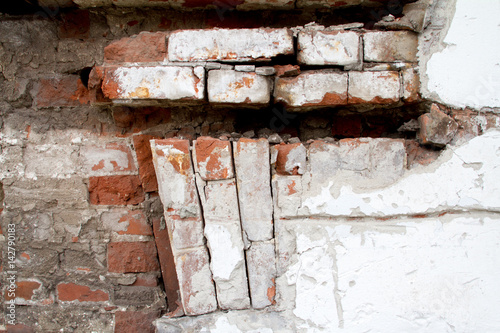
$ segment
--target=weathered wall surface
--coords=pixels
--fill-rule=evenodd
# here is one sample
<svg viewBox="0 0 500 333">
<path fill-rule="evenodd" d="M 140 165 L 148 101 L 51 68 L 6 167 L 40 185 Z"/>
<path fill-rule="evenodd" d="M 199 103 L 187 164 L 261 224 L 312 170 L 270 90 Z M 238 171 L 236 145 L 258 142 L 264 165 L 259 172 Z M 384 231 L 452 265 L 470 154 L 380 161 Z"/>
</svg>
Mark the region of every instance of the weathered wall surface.
<svg viewBox="0 0 500 333">
<path fill-rule="evenodd" d="M 155 324 L 159 333 L 210 330 L 214 332 L 374 331 L 498 331 L 498 281 L 499 142 L 496 94 L 491 85 L 480 91 L 480 103 L 467 104 L 467 83 L 481 81 L 482 70 L 468 72 L 468 79 L 453 90 L 442 84 L 455 69 L 441 70 L 475 51 L 489 54 L 479 42 L 471 48 L 462 43 L 468 35 L 485 35 L 482 25 L 469 25 L 467 31 L 460 30 L 465 3 L 450 1 L 435 1 L 431 6 L 430 25 L 423 27 L 426 2 L 371 7 L 372 1 L 274 1 L 275 8 L 304 7 L 308 10 L 244 12 L 269 6 L 269 2 L 175 2 L 175 7 L 218 7 L 214 10 L 181 11 L 145 9 L 143 1 L 119 1 L 119 7 L 81 9 L 110 4 L 106 1 L 46 1 L 40 3 L 57 7 L 39 9 L 26 16 L 0 15 L 0 209 L 2 250 L 2 298 L 6 315 L 12 302 L 16 305 L 16 326 L 7 325 L 10 317 L 1 316 L 0 329 L 10 332 L 155 332 L 154 320 L 169 314 Z M 434 53 L 435 41 L 444 39 L 449 26 L 449 42 L 457 41 L 458 48 L 447 46 Z M 429 103 L 434 100 L 456 107 L 469 106 L 476 108 L 460 110 Z M 487 75 L 497 68 L 485 54 Z M 12 270 L 16 279 L 15 297 L 10 295 Z M 7 246 L 16 247 L 15 259 L 10 261 Z M 498 22 L 485 17 L 493 32 Z M 343 5 L 362 6 L 331 11 Z M 477 16 L 488 11 L 484 4 Z"/>
</svg>

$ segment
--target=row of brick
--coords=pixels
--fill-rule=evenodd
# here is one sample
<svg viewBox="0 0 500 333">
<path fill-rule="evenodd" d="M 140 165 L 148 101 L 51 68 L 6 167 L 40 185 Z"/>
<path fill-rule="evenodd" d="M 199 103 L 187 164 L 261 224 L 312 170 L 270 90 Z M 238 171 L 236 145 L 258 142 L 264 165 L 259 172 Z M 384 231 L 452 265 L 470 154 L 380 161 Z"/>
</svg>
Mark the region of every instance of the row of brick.
<svg viewBox="0 0 500 333">
<path fill-rule="evenodd" d="M 417 62 L 418 35 L 408 31 L 370 31 L 344 30 L 342 26 L 323 29 L 303 29 L 297 33 L 298 50 L 294 46 L 294 32 L 290 29 L 285 28 L 273 29 L 269 28 L 247 29 L 218 29 L 180 30 L 172 32 L 144 32 L 138 35 L 122 39 L 107 46 L 104 51 L 104 64 L 140 63 L 199 62 L 256 62 L 269 61 L 278 56 L 292 56 L 296 54 L 299 64 L 308 65 L 323 65 L 352 66 L 364 62 L 386 63 L 397 62 Z"/>
<path fill-rule="evenodd" d="M 208 0 L 204 1 L 196 0 L 132 0 L 37 0 L 41 6 L 54 7 L 70 7 L 76 5 L 83 8 L 112 6 L 127 7 L 163 7 L 181 10 L 202 9 L 217 9 L 221 11 L 230 9 L 243 10 L 255 10 L 270 9 L 291 10 L 297 8 L 333 8 L 362 5 L 367 6 L 371 6 L 386 2 L 390 2 L 390 0 L 346 0 L 342 1 L 334 0 L 278 0 L 272 1 L 250 0 Z"/>
<path fill-rule="evenodd" d="M 205 70 L 201 67 L 184 67 L 157 66 L 153 67 L 121 67 L 105 69 L 102 89 L 106 97 L 119 103 L 128 103 L 134 101 L 162 100 L 172 102 L 201 102 L 205 100 L 205 88 L 208 92 L 208 102 L 223 105 L 237 105 L 264 106 L 270 104 L 272 94 L 275 100 L 293 109 L 301 109 L 366 104 L 394 104 L 401 101 L 412 102 L 419 100 L 419 79 L 416 70 L 411 68 L 400 71 L 355 71 L 343 72 L 329 69 L 305 72 L 293 77 L 277 77 L 274 82 L 271 77 L 251 72 L 243 72 L 232 70 L 212 70 L 208 72 L 207 86 L 205 87 Z"/>
<path fill-rule="evenodd" d="M 201 136 L 193 143 L 193 157 L 191 157 L 189 140 L 168 139 L 152 141 L 153 159 L 158 179 L 160 197 L 164 207 L 166 224 L 171 244 L 180 291 L 180 301 L 185 314 L 197 315 L 214 311 L 218 308 L 225 309 L 263 308 L 274 303 L 274 294 L 270 296 L 268 290 L 274 290 L 274 252 L 271 192 L 270 185 L 269 158 L 261 158 L 269 154 L 268 140 L 241 140 L 232 146 L 230 142 Z"/>
</svg>

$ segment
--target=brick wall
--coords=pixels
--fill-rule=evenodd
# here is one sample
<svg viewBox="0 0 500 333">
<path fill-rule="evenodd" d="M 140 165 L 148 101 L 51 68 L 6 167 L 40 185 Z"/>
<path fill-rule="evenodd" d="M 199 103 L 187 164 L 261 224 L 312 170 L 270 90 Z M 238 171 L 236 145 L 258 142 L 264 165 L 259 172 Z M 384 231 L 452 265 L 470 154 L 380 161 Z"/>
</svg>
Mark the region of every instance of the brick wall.
<svg viewBox="0 0 500 333">
<path fill-rule="evenodd" d="M 16 325 L 7 325 L 8 317 L 0 316 L 0 331 L 22 332 L 154 332 L 153 322 L 162 315 L 175 318 L 156 322 L 157 330 L 177 331 L 182 327 L 207 327 L 241 331 L 267 328 L 277 331 L 338 328 L 343 307 L 345 322 L 355 314 L 356 298 L 346 298 L 352 281 L 359 281 L 362 294 L 371 286 L 348 274 L 350 266 L 340 265 L 354 259 L 343 252 L 339 244 L 364 258 L 370 251 L 352 243 L 357 231 L 400 230 L 400 218 L 410 223 L 424 222 L 414 238 L 430 238 L 427 228 L 438 220 L 446 226 L 460 225 L 446 236 L 459 242 L 462 228 L 475 235 L 483 232 L 474 224 L 481 218 L 492 236 L 496 232 L 491 211 L 496 211 L 495 165 L 495 137 L 487 131 L 499 126 L 497 113 L 455 109 L 421 100 L 417 46 L 425 7 L 420 1 L 395 12 L 388 2 L 355 1 L 201 2 L 162 1 L 158 6 L 209 10 L 181 11 L 149 8 L 144 1 L 106 2 L 46 0 L 21 16 L 0 14 L 0 213 L 0 238 L 4 251 L 2 266 L 2 298 L 5 305 L 16 303 Z M 16 297 L 8 295 L 7 253 L 9 224 L 16 226 Z M 371 233 L 366 238 L 395 249 L 404 248 L 404 240 Z M 413 253 L 394 263 L 387 259 L 391 252 L 372 259 L 390 263 L 384 270 L 399 265 L 418 251 L 418 241 Z M 468 250 L 484 258 L 483 247 L 463 241 Z M 485 162 L 472 153 L 484 143 L 483 156 L 493 156 Z M 463 178 L 463 186 L 445 177 L 456 172 Z M 359 305 L 365 309 L 382 297 L 372 294 L 369 302 Z M 438 186 L 422 186 L 438 182 L 439 176 L 448 181 Z M 322 304 L 331 311 L 323 314 L 314 304 Z M 471 264 L 462 257 L 453 257 L 458 263 Z M 493 240 L 477 238 L 486 245 Z M 465 220 L 471 214 L 473 226 Z"/>
</svg>

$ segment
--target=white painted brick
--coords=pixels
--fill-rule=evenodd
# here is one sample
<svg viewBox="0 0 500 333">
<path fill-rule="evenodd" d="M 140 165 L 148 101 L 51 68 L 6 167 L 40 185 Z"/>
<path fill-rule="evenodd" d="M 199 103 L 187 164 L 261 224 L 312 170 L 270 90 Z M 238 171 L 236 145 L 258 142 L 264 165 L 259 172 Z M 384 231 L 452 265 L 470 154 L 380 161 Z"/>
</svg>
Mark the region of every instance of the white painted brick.
<svg viewBox="0 0 500 333">
<path fill-rule="evenodd" d="M 212 279 L 212 274 L 209 267 L 209 257 L 205 247 L 200 247 L 178 254 L 175 258 L 176 269 L 180 287 L 181 299 L 184 311 L 188 315 L 199 315 L 211 312 L 217 310 L 217 304 L 214 285 Z"/>
<path fill-rule="evenodd" d="M 301 205 L 302 195 L 302 176 L 286 176 L 274 175 L 272 184 L 273 190 L 274 212 L 275 218 L 279 218 L 296 217 L 299 213 L 299 209 Z"/>
<path fill-rule="evenodd" d="M 269 144 L 266 139 L 253 140 L 251 139 L 241 139 L 237 142 L 235 142 L 233 148 L 241 218 L 244 233 L 250 241 L 263 241 L 273 238 L 273 229 L 272 206 L 270 183 Z"/>
<path fill-rule="evenodd" d="M 253 73 L 241 72 L 229 70 L 211 70 L 208 75 L 208 96 L 209 102 L 214 103 L 249 104 L 268 104 L 270 101 L 270 95 L 272 87 L 272 82 L 269 78 Z"/>
<path fill-rule="evenodd" d="M 370 62 L 387 62 L 402 61 L 415 62 L 417 61 L 418 39 L 418 35 L 409 31 L 374 31 L 372 32 L 367 32 L 363 35 L 364 45 L 364 60 Z"/>
<path fill-rule="evenodd" d="M 298 59 L 299 63 L 310 65 L 352 65 L 360 62 L 359 52 L 360 42 L 359 44 L 360 37 L 358 33 L 351 31 L 304 31 L 299 33 L 298 38 L 298 49 L 299 47 Z"/>
<path fill-rule="evenodd" d="M 349 104 L 385 104 L 398 102 L 400 98 L 400 82 L 399 73 L 390 71 L 384 72 L 359 72 L 351 71 L 349 74 Z"/>
<path fill-rule="evenodd" d="M 195 163 L 195 170 L 203 180 L 216 180 L 233 178 L 234 174 L 232 156 L 232 148 L 230 142 L 216 139 L 209 137 L 199 137 L 194 143 L 193 156 Z"/>
<path fill-rule="evenodd" d="M 329 70 L 324 70 L 320 71 L 315 71 L 305 72 L 295 77 L 282 77 L 276 78 L 274 95 L 276 102 L 281 102 L 292 108 L 325 107 L 347 104 L 347 91 L 348 79 L 347 74 Z"/>
<path fill-rule="evenodd" d="M 293 54 L 293 41 L 292 32 L 287 29 L 261 29 L 224 29 L 202 30 L 183 30 L 174 32 L 170 35 L 168 45 L 168 56 L 170 61 L 201 61 L 205 60 L 212 61 L 251 61 L 268 60 L 272 57 L 283 54 Z"/>
<path fill-rule="evenodd" d="M 241 309 L 248 308 L 250 303 L 245 262 L 244 258 L 242 234 L 238 205 L 238 198 L 236 190 L 236 184 L 234 180 L 225 180 L 223 181 L 212 181 L 206 182 L 198 181 L 198 186 L 201 197 L 205 222 L 205 227 L 204 231 L 211 257 L 210 265 L 216 286 L 218 304 L 223 309 Z"/>
<path fill-rule="evenodd" d="M 403 91 L 403 98 L 405 102 L 415 102 L 420 100 L 420 78 L 416 69 L 412 68 L 408 68 L 410 69 L 405 69 L 401 71 L 402 75 Z"/>
<path fill-rule="evenodd" d="M 275 298 L 276 288 L 275 281 L 276 277 L 275 252 L 275 248 L 274 241 L 269 241 L 267 242 L 253 242 L 251 247 L 246 252 L 246 254 L 250 292 L 252 303 L 252 307 L 256 309 L 261 309 L 271 305 L 275 304 Z"/>
<path fill-rule="evenodd" d="M 142 67 L 125 67 L 107 68 L 105 71 L 102 88 L 104 95 L 112 100 L 129 99 L 133 100 L 150 99 L 172 100 L 176 101 L 183 100 L 200 100 L 204 99 L 205 79 L 205 71 L 203 67 L 185 67 L 163 66 L 146 66 Z"/>
</svg>

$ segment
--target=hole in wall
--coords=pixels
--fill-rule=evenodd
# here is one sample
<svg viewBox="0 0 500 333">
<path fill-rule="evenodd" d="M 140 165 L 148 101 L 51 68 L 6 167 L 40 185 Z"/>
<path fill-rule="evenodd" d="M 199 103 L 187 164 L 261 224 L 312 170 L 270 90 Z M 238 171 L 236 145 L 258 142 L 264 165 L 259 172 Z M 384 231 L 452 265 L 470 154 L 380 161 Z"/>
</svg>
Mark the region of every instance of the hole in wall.
<svg viewBox="0 0 500 333">
<path fill-rule="evenodd" d="M 91 67 L 87 67 L 80 70 L 79 74 L 83 85 L 88 89 L 88 85 L 90 74 L 92 70 L 92 68 Z"/>
</svg>

